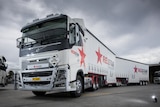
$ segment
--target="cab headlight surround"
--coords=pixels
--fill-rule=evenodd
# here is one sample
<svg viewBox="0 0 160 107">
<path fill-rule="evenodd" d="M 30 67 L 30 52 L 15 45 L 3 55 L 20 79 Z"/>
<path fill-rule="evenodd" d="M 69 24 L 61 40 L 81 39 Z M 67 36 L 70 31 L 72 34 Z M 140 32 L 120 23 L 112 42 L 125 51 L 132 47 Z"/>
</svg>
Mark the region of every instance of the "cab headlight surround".
<svg viewBox="0 0 160 107">
<path fill-rule="evenodd" d="M 56 55 L 53 55 L 53 57 L 49 58 L 49 61 L 51 65 L 55 67 L 56 66 L 58 65 L 59 61 L 59 59 L 58 54 L 54 54 Z"/>
</svg>

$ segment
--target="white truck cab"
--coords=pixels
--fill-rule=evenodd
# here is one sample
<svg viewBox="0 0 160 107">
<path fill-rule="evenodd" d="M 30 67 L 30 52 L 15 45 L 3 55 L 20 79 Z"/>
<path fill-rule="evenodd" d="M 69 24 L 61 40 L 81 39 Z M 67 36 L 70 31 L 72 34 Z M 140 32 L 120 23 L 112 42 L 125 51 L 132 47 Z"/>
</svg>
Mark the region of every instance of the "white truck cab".
<svg viewBox="0 0 160 107">
<path fill-rule="evenodd" d="M 47 16 L 46 18 L 33 20 L 33 21 L 25 26 L 21 29 L 22 37 L 17 39 L 17 46 L 19 49 L 19 54 L 20 70 L 18 74 L 18 89 L 31 91 L 38 96 L 45 95 L 45 93 L 49 91 L 56 92 L 70 92 L 73 97 L 79 97 L 84 90 L 88 88 L 95 90 L 106 85 L 120 85 L 123 83 L 127 83 L 131 81 L 129 74 L 125 74 L 128 72 L 132 72 L 134 70 L 132 66 L 138 65 L 136 67 L 144 68 L 148 70 L 148 65 L 143 66 L 136 63 L 132 61 L 120 59 L 117 62 L 116 55 L 112 51 L 86 28 L 82 19 L 72 18 L 66 15 L 60 14 L 52 15 Z M 131 75 L 132 77 L 141 75 L 145 73 L 146 79 L 148 79 L 148 72 L 139 72 L 145 70 L 143 69 L 136 68 L 140 71 L 135 75 Z M 125 68 L 129 64 L 127 63 L 131 63 L 131 70 L 126 71 Z M 144 80 L 144 78 L 140 78 L 141 81 L 137 80 L 140 82 L 147 83 L 147 80 Z"/>
</svg>

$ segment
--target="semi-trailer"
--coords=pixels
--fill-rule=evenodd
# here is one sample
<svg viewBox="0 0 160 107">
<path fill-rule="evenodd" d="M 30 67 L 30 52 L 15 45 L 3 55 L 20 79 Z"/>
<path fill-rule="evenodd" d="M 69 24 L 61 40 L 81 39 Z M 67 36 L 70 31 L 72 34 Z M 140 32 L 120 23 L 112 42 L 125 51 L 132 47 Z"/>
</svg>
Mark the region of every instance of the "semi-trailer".
<svg viewBox="0 0 160 107">
<path fill-rule="evenodd" d="M 126 85 L 134 84 L 147 85 L 149 81 L 149 66 L 150 65 L 139 62 L 131 60 L 118 57 L 116 57 L 115 75 L 116 77 L 116 84 L 117 86 Z"/>
</svg>

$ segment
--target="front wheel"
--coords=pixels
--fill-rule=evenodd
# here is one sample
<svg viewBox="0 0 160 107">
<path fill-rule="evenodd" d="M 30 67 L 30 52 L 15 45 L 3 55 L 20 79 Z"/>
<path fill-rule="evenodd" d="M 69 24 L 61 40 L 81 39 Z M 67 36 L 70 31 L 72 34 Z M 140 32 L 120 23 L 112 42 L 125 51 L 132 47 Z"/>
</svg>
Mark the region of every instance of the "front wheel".
<svg viewBox="0 0 160 107">
<path fill-rule="evenodd" d="M 81 76 L 78 75 L 76 81 L 76 91 L 70 93 L 72 97 L 80 97 L 82 93 L 83 88 L 83 84 Z"/>
<path fill-rule="evenodd" d="M 36 91 L 32 91 L 33 94 L 37 96 L 43 96 L 47 93 L 46 92 Z"/>
</svg>

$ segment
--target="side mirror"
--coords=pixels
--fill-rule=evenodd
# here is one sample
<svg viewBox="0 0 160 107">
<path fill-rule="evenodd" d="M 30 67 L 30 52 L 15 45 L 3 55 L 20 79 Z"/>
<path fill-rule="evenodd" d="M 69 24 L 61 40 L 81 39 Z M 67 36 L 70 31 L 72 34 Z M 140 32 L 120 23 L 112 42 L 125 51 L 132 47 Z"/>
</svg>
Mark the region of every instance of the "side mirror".
<svg viewBox="0 0 160 107">
<path fill-rule="evenodd" d="M 78 43 L 80 39 L 79 31 L 79 27 L 76 23 L 75 30 L 76 28 L 76 43 Z"/>
<path fill-rule="evenodd" d="M 21 42 L 22 38 L 18 38 L 17 41 L 17 48 L 21 48 Z"/>
<path fill-rule="evenodd" d="M 71 23 L 69 27 L 69 43 L 72 45 L 76 43 L 76 37 L 75 39 L 76 29 L 76 25 L 73 23 Z"/>
</svg>

